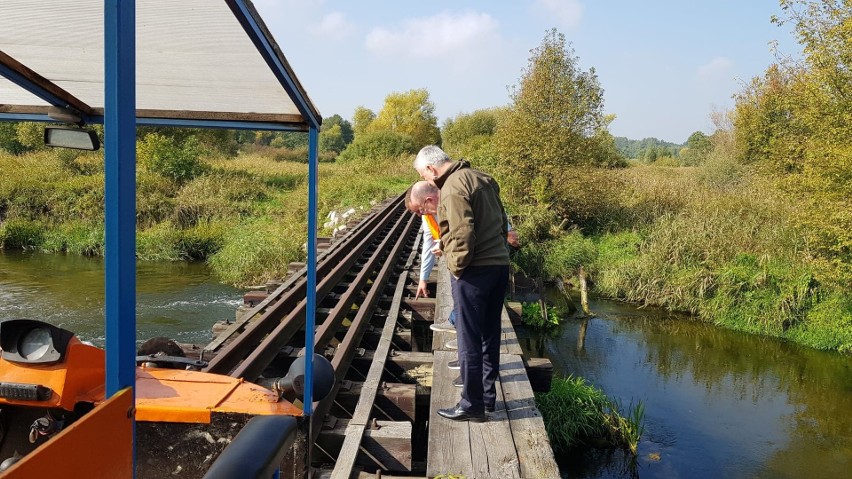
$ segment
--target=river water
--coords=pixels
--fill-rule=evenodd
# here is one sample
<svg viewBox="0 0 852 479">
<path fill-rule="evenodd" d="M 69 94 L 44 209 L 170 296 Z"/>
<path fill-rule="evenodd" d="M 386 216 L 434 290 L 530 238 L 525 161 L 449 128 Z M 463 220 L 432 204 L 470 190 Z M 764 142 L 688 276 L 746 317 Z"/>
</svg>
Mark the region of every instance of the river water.
<svg viewBox="0 0 852 479">
<path fill-rule="evenodd" d="M 80 338 L 99 346 L 104 345 L 104 264 L 101 258 L 8 251 L 0 251 L 0 321 L 18 318 L 39 319 L 75 332 Z M 242 291 L 217 283 L 202 263 L 139 262 L 137 266 L 137 338 L 139 343 L 155 336 L 166 336 L 181 342 L 205 345 L 212 339 L 211 327 L 218 320 L 234 320 L 236 308 L 242 303 Z"/>
<path fill-rule="evenodd" d="M 521 332 L 521 344 L 530 355 L 551 358 L 555 374 L 581 376 L 626 406 L 640 400 L 645 406 L 645 431 L 634 462 L 619 451 L 591 451 L 560 459 L 565 478 L 831 478 L 852 477 L 852 357 L 809 349 L 781 341 L 724 330 L 661 311 L 601 300 L 590 305 L 596 317 L 587 321 L 570 320 L 549 337 Z"/>
<path fill-rule="evenodd" d="M 596 317 L 587 321 L 569 320 L 550 336 L 544 337 L 519 329 L 519 338 L 528 355 L 551 358 L 557 375 L 580 375 L 626 405 L 641 400 L 645 407 L 645 431 L 636 461 L 619 451 L 594 451 L 560 458 L 564 478 L 829 478 L 852 477 L 852 357 L 812 350 L 776 340 L 727 331 L 662 312 L 609 301 L 592 302 Z M 76 332 L 81 338 L 103 346 L 103 261 L 99 258 L 0 251 L 0 320 L 16 318 L 40 319 Z M 141 341 L 160 334 L 182 342 L 204 344 L 211 340 L 211 326 L 217 321 L 233 318 L 243 292 L 217 283 L 205 266 L 198 264 L 145 262 L 137 266 L 137 338 Z"/>
</svg>

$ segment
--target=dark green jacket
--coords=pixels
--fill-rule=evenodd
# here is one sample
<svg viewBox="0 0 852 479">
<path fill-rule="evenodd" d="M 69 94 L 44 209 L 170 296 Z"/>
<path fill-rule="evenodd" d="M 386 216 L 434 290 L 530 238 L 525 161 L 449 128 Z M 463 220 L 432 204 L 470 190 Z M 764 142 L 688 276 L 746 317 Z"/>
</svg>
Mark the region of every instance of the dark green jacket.
<svg viewBox="0 0 852 479">
<path fill-rule="evenodd" d="M 435 183 L 441 190 L 438 214 L 443 254 L 450 272 L 456 277 L 460 277 L 467 266 L 510 265 L 506 241 L 508 223 L 506 214 L 499 196 L 499 186 L 495 180 L 488 175 L 469 167 L 469 163 L 463 160 L 453 164 L 444 174 L 435 179 Z"/>
</svg>

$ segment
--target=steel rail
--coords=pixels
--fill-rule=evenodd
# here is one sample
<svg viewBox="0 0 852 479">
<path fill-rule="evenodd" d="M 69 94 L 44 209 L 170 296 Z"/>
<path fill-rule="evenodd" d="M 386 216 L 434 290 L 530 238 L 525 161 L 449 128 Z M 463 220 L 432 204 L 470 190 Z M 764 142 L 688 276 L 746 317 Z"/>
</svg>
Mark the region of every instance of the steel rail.
<svg viewBox="0 0 852 479">
<path fill-rule="evenodd" d="M 260 303 L 245 314 L 241 320 L 234 323 L 228 329 L 221 333 L 205 347 L 203 353 L 215 353 L 230 337 L 243 331 L 248 323 L 256 316 L 268 311 L 275 303 L 282 303 L 276 308 L 284 308 L 291 307 L 305 295 L 306 286 L 307 266 L 304 266 L 295 272 L 271 294 Z M 345 255 L 353 243 L 359 242 L 369 235 L 384 218 L 388 211 L 401 201 L 401 196 L 388 203 L 387 207 L 370 215 L 351 229 L 337 242 L 331 244 L 328 249 L 318 256 L 317 272 L 319 277 L 324 276 L 328 271 L 342 260 L 341 256 Z M 262 317 L 260 321 L 268 321 Z"/>
<path fill-rule="evenodd" d="M 231 374 L 234 377 L 241 377 L 250 381 L 255 380 L 266 367 L 299 329 L 303 326 L 306 306 L 306 301 L 302 300 L 297 306 L 278 326 L 265 337 L 262 341 Z M 382 231 L 383 238 L 381 243 L 371 253 L 372 257 L 380 256 L 391 245 L 396 245 L 394 252 L 399 246 L 399 240 L 404 231 L 400 226 L 403 218 L 410 215 L 402 215 L 398 209 L 395 213 L 395 226 Z M 335 287 L 343 276 L 350 272 L 348 267 L 337 269 L 327 276 L 318 287 L 318 296 L 324 296 Z M 351 305 L 355 298 L 353 296 L 360 290 L 356 289 L 350 291 L 349 297 L 341 301 Z M 384 258 L 386 265 L 395 263 L 395 257 L 391 254 Z M 361 272 L 365 272 L 366 268 L 361 264 Z M 319 351 L 323 344 L 315 349 Z"/>
<path fill-rule="evenodd" d="M 302 327 L 306 306 L 306 278 L 301 278 L 274 303 L 268 303 L 266 308 L 255 321 L 248 324 L 242 333 L 220 351 L 210 362 L 205 371 L 222 374 L 230 374 L 235 377 L 243 377 L 244 370 L 235 371 L 238 365 L 248 356 L 257 351 L 258 346 L 269 333 L 276 331 L 277 336 L 288 339 Z M 317 297 L 320 303 L 355 264 L 374 241 L 376 232 L 400 213 L 401 197 L 399 197 L 369 220 L 370 226 L 360 229 L 358 234 L 354 234 L 346 245 L 341 245 L 318 266 L 318 276 L 322 277 L 317 286 Z M 269 360 L 278 352 L 273 350 L 262 355 Z M 268 364 L 253 365 L 252 369 L 262 369 Z M 257 354 L 252 360 L 257 360 Z"/>
<path fill-rule="evenodd" d="M 337 380 L 330 394 L 323 400 L 316 404 L 314 409 L 315 413 L 311 418 L 312 423 L 311 427 L 312 433 L 311 441 L 316 441 L 319 434 L 322 422 L 332 406 L 355 353 L 356 348 L 360 341 L 378 302 L 382 299 L 384 290 L 388 285 L 389 278 L 394 268 L 399 268 L 397 261 L 406 244 L 411 241 L 410 236 L 418 231 L 413 227 L 419 218 L 414 215 L 408 215 L 407 228 L 408 236 L 404 236 L 394 244 L 392 251 L 372 285 L 368 294 L 348 329 L 331 362 L 334 369 Z"/>
</svg>

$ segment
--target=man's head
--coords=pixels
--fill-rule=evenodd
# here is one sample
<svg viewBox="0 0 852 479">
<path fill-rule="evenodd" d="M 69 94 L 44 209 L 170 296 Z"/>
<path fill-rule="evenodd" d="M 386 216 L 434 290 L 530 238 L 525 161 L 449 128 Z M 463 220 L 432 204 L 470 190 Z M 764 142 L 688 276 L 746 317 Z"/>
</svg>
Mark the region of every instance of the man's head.
<svg viewBox="0 0 852 479">
<path fill-rule="evenodd" d="M 420 174 L 421 178 L 434 184 L 434 179 L 442 174 L 452 163 L 448 155 L 440 148 L 434 145 L 429 145 L 422 148 L 418 153 L 414 161 L 414 168 Z"/>
<path fill-rule="evenodd" d="M 406 207 L 413 213 L 421 215 L 426 214 L 435 214 L 437 210 L 437 206 L 440 199 L 440 190 L 434 185 L 426 181 L 418 181 L 412 186 L 406 199 Z"/>
</svg>

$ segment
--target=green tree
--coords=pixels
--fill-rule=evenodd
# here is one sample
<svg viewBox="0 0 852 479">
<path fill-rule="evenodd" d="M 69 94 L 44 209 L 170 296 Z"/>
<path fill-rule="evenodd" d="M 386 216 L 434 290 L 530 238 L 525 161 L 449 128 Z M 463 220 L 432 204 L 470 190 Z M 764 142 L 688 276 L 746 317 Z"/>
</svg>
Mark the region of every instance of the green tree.
<svg viewBox="0 0 852 479">
<path fill-rule="evenodd" d="M 500 118 L 494 138 L 498 153 L 503 162 L 501 168 L 510 181 L 512 190 L 518 198 L 529 197 L 531 187 L 547 190 L 552 179 L 559 177 L 557 173 L 569 166 L 600 163 L 601 159 L 592 155 L 601 149 L 588 147 L 596 141 L 595 133 L 606 126 L 603 110 L 603 92 L 594 70 L 582 71 L 578 65 L 578 59 L 562 34 L 553 29 L 547 32 L 541 45 L 532 51 L 532 55 L 518 85 L 512 88 L 511 96 L 513 101 L 507 113 Z"/>
<path fill-rule="evenodd" d="M 334 125 L 328 128 L 324 124 L 319 136 L 319 147 L 320 151 L 331 151 L 339 153 L 343 151 L 347 146 L 343 139 L 342 129 L 340 125 Z"/>
<path fill-rule="evenodd" d="M 819 280 L 840 282 L 846 289 L 852 280 L 852 186 L 852 147 L 848 140 L 852 135 L 852 13 L 849 0 L 779 0 L 784 15 L 772 19 L 778 25 L 791 24 L 803 49 L 803 58 L 800 62 L 784 58 L 768 69 L 762 77 L 753 79 L 746 89 L 736 96 L 736 115 L 734 119 L 736 150 L 741 161 L 755 164 L 770 172 L 792 196 L 798 207 L 795 219 L 808 245 L 807 255 L 829 272 Z"/>
<path fill-rule="evenodd" d="M 702 164 L 707 158 L 713 148 L 710 137 L 700 131 L 695 131 L 687 140 L 686 147 L 682 148 L 678 153 L 681 163 L 686 166 L 693 166 Z"/>
<path fill-rule="evenodd" d="M 360 106 L 355 109 L 353 116 L 353 132 L 355 136 L 357 136 L 367 132 L 370 125 L 376 118 L 375 112 L 363 106 Z"/>
<path fill-rule="evenodd" d="M 29 149 L 18 141 L 17 128 L 17 124 L 13 122 L 0 121 L 0 149 L 13 154 L 23 153 Z"/>
<path fill-rule="evenodd" d="M 441 131 L 441 136 L 444 148 L 457 148 L 469 142 L 478 140 L 480 138 L 491 138 L 496 130 L 498 113 L 496 109 L 484 109 L 475 111 L 469 114 L 463 113 L 454 118 L 449 118 L 445 121 Z"/>
<path fill-rule="evenodd" d="M 29 150 L 37 150 L 46 148 L 44 144 L 44 131 L 45 125 L 39 123 L 29 122 L 21 122 L 16 125 L 17 142 Z"/>
<path fill-rule="evenodd" d="M 426 89 L 417 89 L 402 93 L 392 93 L 387 96 L 382 109 L 368 127 L 368 132 L 388 131 L 409 136 L 414 142 L 415 148 L 419 149 L 423 146 L 433 144 L 439 144 L 441 139 L 440 131 L 437 125 L 437 119 L 434 113 L 435 107 Z"/>
<path fill-rule="evenodd" d="M 354 131 L 351 123 L 340 116 L 340 115 L 336 114 L 323 120 L 321 131 L 332 128 L 339 125 L 341 138 L 344 144 L 344 147 L 353 141 L 354 137 Z M 342 151 L 341 149 L 336 151 Z"/>
</svg>

